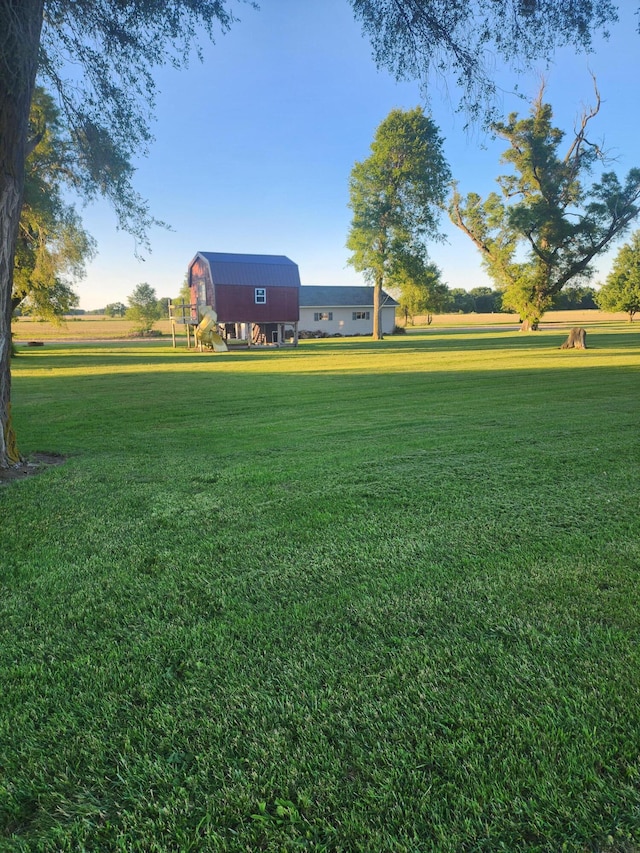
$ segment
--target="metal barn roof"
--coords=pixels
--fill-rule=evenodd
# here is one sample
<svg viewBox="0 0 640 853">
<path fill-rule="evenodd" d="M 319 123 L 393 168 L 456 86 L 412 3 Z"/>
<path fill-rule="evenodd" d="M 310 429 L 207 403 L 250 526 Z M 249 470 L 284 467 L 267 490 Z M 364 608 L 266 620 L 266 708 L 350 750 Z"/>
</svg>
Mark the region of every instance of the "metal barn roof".
<svg viewBox="0 0 640 853">
<path fill-rule="evenodd" d="M 204 258 L 209 264 L 214 285 L 241 285 L 262 287 L 275 286 L 300 288 L 300 281 L 298 267 L 295 263 L 285 256 L 279 255 L 261 255 L 203 252 L 198 252 L 197 256 Z"/>
<path fill-rule="evenodd" d="M 369 286 L 307 286 L 300 287 L 299 297 L 300 307 L 373 307 L 373 288 Z M 390 296 L 382 290 L 381 306 L 397 307 L 398 303 Z"/>
</svg>

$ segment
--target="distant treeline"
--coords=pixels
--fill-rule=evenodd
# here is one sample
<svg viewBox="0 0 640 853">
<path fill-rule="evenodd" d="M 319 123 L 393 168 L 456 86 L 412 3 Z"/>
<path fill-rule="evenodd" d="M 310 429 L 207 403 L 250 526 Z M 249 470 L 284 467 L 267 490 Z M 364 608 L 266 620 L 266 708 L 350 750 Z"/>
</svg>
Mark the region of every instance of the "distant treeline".
<svg viewBox="0 0 640 853">
<path fill-rule="evenodd" d="M 90 310 L 86 310 L 77 308 L 71 309 L 65 312 L 65 316 L 83 316 L 102 315 L 114 318 L 120 317 L 123 318 L 127 315 L 127 307 L 123 302 L 108 303 L 105 307 Z M 170 300 L 167 296 L 158 300 L 158 311 L 164 316 L 168 316 L 168 304 Z M 16 309 L 13 316 L 18 316 L 28 313 Z"/>
<path fill-rule="evenodd" d="M 442 308 L 442 313 L 514 313 L 502 306 L 502 292 L 486 287 L 477 287 L 467 291 L 461 288 L 449 289 Z M 597 292 L 595 288 L 587 286 L 565 287 L 555 298 L 553 306 L 554 310 L 582 310 L 598 308 L 595 298 Z"/>
<path fill-rule="evenodd" d="M 467 291 L 461 288 L 449 289 L 443 300 L 441 309 L 432 313 L 514 313 L 502 307 L 502 292 L 486 287 L 477 287 Z M 587 286 L 565 287 L 555 298 L 553 308 L 557 310 L 582 310 L 598 308 L 595 298 L 597 292 L 595 288 Z M 115 317 L 125 317 L 127 306 L 120 302 L 107 304 L 104 308 L 86 310 L 77 308 L 69 310 L 67 316 L 104 315 Z M 163 298 L 158 301 L 163 314 L 167 313 L 168 298 Z M 17 308 L 15 315 L 20 316 L 21 312 Z"/>
</svg>

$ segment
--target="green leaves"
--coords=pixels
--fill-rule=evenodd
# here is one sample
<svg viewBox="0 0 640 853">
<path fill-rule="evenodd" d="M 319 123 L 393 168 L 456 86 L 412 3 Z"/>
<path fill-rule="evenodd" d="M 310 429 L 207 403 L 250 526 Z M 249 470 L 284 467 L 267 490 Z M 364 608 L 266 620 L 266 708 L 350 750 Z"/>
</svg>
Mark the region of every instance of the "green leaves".
<svg viewBox="0 0 640 853">
<path fill-rule="evenodd" d="M 631 322 L 634 316 L 640 309 L 640 231 L 636 231 L 632 236 L 630 241 L 620 249 L 614 261 L 612 270 L 608 277 L 606 282 L 597 295 L 597 301 L 600 308 L 609 311 L 625 311 L 628 315 Z"/>
<path fill-rule="evenodd" d="M 129 307 L 126 312 L 126 318 L 133 320 L 136 324 L 136 330 L 142 333 L 148 332 L 152 327 L 154 322 L 161 317 L 161 312 L 155 290 L 148 283 L 142 283 L 137 285 L 132 294 L 128 297 Z"/>
<path fill-rule="evenodd" d="M 452 221 L 470 237 L 481 252 L 483 264 L 500 289 L 504 290 L 504 305 L 518 312 L 525 323 L 534 328 L 566 283 L 590 276 L 592 260 L 618 235 L 624 232 L 640 210 L 640 170 L 632 169 L 623 184 L 613 172 L 604 172 L 592 186 L 584 186 L 584 179 L 602 157 L 600 149 L 588 141 L 586 134 L 588 124 L 599 112 L 600 99 L 596 88 L 597 106 L 584 114 L 576 134 L 564 156 L 558 152 L 564 133 L 552 125 L 551 106 L 542 102 L 543 89 L 534 102 L 529 116 L 520 120 L 515 112 L 506 121 L 494 125 L 495 132 L 510 143 L 501 160 L 511 165 L 515 172 L 497 178 L 501 193 L 492 193 L 484 200 L 471 192 L 464 200 L 456 189 L 449 210 Z"/>
<path fill-rule="evenodd" d="M 439 229 L 440 209 L 445 199 L 450 179 L 450 171 L 442 150 L 443 141 L 435 124 L 418 107 L 411 111 L 393 110 L 377 129 L 368 160 L 354 164 L 350 180 L 350 204 L 353 214 L 347 245 L 352 253 L 349 262 L 375 286 L 374 303 L 384 285 L 393 282 L 396 269 L 407 267 L 406 258 L 423 259 L 422 269 L 426 260 L 425 239 L 443 239 Z M 380 337 L 377 309 L 374 318 L 374 337 Z"/>
<path fill-rule="evenodd" d="M 86 262 L 95 255 L 95 242 L 86 232 L 74 207 L 64 199 L 64 186 L 75 186 L 77 177 L 67 138 L 62 129 L 60 113 L 53 100 L 43 89 L 38 87 L 35 91 L 30 113 L 31 151 L 26 162 L 25 188 L 15 257 L 12 296 L 12 307 L 23 306 L 21 311 L 54 321 L 79 303 L 72 286 L 74 281 L 84 275 Z"/>
<path fill-rule="evenodd" d="M 495 116 L 495 84 L 492 78 L 494 58 L 499 56 L 517 71 L 528 67 L 553 53 L 554 48 L 566 45 L 585 51 L 590 50 L 592 35 L 617 19 L 616 4 L 607 0 L 595 4 L 589 0 L 576 0 L 572 3 L 501 0 L 433 0 L 429 2 L 374 0 L 350 0 L 356 17 L 371 40 L 377 65 L 388 67 L 399 79 L 420 79 L 427 94 L 433 78 L 446 78 L 448 88 L 452 78 L 457 84 L 460 96 L 459 107 L 472 120 L 479 120 L 488 125 Z M 485 57 L 491 57 L 490 68 L 485 62 Z"/>
<path fill-rule="evenodd" d="M 234 20 L 231 3 L 226 0 L 182 0 L 170 3 L 147 0 L 113 3 L 102 0 L 81 0 L 71 3 L 66 0 L 46 0 L 39 55 L 39 76 L 50 88 L 58 93 L 65 126 L 69 129 L 68 140 L 76 160 L 78 186 L 87 197 L 103 195 L 113 204 L 121 227 L 133 235 L 141 248 L 148 248 L 148 234 L 151 227 L 165 224 L 154 218 L 146 202 L 134 189 L 132 159 L 147 151 L 152 138 L 150 127 L 156 93 L 153 70 L 160 65 L 185 66 L 202 33 L 213 39 L 228 30 Z"/>
<path fill-rule="evenodd" d="M 354 164 L 350 182 L 350 206 L 354 213 L 354 228 L 367 227 L 390 236 L 405 236 L 409 239 L 439 238 L 439 208 L 444 202 L 451 175 L 442 150 L 443 142 L 437 127 L 419 106 L 409 111 L 393 110 L 377 129 L 368 160 Z"/>
</svg>

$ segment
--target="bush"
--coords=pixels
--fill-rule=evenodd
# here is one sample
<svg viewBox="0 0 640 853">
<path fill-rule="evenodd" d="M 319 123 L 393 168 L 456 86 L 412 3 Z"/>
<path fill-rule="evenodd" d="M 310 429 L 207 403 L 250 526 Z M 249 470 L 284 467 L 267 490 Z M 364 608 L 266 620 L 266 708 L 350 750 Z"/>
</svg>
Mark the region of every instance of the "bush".
<svg viewBox="0 0 640 853">
<path fill-rule="evenodd" d="M 129 307 L 126 311 L 126 317 L 135 323 L 137 331 L 143 336 L 151 329 L 155 321 L 161 318 L 161 313 L 158 307 L 158 301 L 154 290 L 148 283 L 142 283 L 137 286 L 134 291 L 128 299 L 129 303 Z"/>
<path fill-rule="evenodd" d="M 131 332 L 131 337 L 150 338 L 155 338 L 162 337 L 162 333 L 160 330 L 150 329 L 148 330 L 135 330 Z"/>
</svg>

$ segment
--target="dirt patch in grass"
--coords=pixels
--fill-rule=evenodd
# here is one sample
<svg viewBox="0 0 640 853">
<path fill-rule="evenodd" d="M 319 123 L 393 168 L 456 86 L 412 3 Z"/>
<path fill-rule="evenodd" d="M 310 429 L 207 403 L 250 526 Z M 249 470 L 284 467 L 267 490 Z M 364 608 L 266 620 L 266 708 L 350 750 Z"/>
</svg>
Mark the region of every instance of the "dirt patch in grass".
<svg viewBox="0 0 640 853">
<path fill-rule="evenodd" d="M 40 473 L 52 466 L 61 464 L 66 461 L 66 457 L 60 454 L 44 452 L 37 452 L 32 454 L 29 458 L 24 460 L 19 463 L 8 468 L 0 468 L 0 483 L 12 482 L 18 480 Z"/>
</svg>

